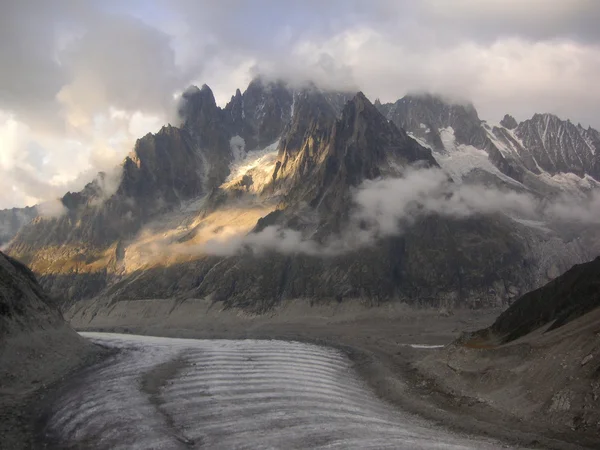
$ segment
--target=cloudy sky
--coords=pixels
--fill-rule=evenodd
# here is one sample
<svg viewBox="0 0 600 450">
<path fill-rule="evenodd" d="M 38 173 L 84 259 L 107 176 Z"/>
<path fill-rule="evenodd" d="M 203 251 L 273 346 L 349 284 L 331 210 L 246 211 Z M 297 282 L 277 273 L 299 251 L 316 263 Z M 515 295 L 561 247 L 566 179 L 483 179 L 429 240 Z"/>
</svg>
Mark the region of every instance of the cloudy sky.
<svg viewBox="0 0 600 450">
<path fill-rule="evenodd" d="M 0 10 L 0 207 L 24 206 L 60 196 L 69 189 L 79 189 L 95 172 L 113 167 L 127 154 L 136 138 L 173 120 L 174 96 L 191 83 L 208 83 L 222 106 L 238 87 L 243 88 L 257 72 L 301 79 L 309 77 L 326 86 L 359 87 L 370 97 L 392 102 L 410 91 L 432 91 L 472 101 L 483 118 L 497 122 L 507 111 L 522 120 L 537 112 L 551 112 L 600 129 L 600 0 L 218 0 L 2 0 Z"/>
</svg>

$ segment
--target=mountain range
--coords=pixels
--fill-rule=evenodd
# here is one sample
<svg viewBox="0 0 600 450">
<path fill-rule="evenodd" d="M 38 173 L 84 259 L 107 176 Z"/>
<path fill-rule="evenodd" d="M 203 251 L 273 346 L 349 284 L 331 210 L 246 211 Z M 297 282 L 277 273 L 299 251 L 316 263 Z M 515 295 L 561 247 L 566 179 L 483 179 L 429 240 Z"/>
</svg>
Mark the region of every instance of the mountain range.
<svg viewBox="0 0 600 450">
<path fill-rule="evenodd" d="M 362 93 L 325 91 L 312 84 L 297 86 L 257 77 L 243 93 L 238 89 L 224 108 L 218 107 L 209 86 L 188 88 L 182 96 L 180 110 L 181 123 L 141 137 L 114 175 L 100 174 L 80 192 L 68 192 L 61 200 L 66 212 L 59 217 L 37 217 L 21 227 L 6 251 L 30 266 L 50 294 L 65 301 L 62 309 L 76 308 L 80 300 L 96 299 L 88 309 L 107 308 L 121 300 L 156 298 L 202 298 L 254 312 L 265 312 L 284 300 L 299 298 L 339 302 L 358 298 L 370 303 L 398 301 L 427 306 L 466 307 L 500 306 L 559 275 L 575 263 L 592 259 L 598 252 L 596 227 L 546 213 L 565 210 L 564 196 L 591 202 L 600 182 L 600 133 L 544 113 L 520 123 L 508 115 L 495 126 L 479 118 L 475 107 L 431 95 L 409 95 L 391 104 L 371 103 Z"/>
</svg>

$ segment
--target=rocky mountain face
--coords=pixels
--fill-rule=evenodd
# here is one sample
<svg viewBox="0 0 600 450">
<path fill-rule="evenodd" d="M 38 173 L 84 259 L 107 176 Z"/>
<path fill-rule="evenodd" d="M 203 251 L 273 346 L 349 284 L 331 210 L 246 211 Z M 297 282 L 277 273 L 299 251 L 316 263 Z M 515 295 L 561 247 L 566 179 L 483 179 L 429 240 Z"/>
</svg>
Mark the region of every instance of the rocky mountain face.
<svg viewBox="0 0 600 450">
<path fill-rule="evenodd" d="M 293 92 L 284 82 L 280 81 L 269 83 L 261 78 L 257 78 L 251 82 L 243 94 L 238 89 L 225 108 L 224 112 L 233 129 L 243 138 L 248 149 L 263 148 L 277 139 L 281 134 L 285 126 L 291 118 L 293 101 Z"/>
<path fill-rule="evenodd" d="M 543 170 L 551 174 L 571 172 L 581 177 L 588 175 L 600 181 L 600 160 L 597 155 L 600 150 L 600 134 L 592 128 L 584 129 L 581 125 L 575 126 L 569 121 L 564 121 L 551 114 L 535 114 L 532 118 L 521 123 L 515 128 L 514 133 L 522 143 L 521 153 L 526 148 L 526 153 L 532 157 L 536 166 L 529 169 L 533 171 Z"/>
<path fill-rule="evenodd" d="M 439 154 L 451 155 L 463 152 L 469 147 L 484 151 L 492 164 L 503 174 L 533 191 L 544 195 L 559 193 L 563 187 L 540 176 L 547 174 L 549 178 L 561 174 L 572 174 L 582 179 L 588 175 L 595 186 L 599 180 L 597 152 L 600 148 L 599 132 L 591 128 L 585 129 L 580 125 L 576 126 L 551 114 L 535 114 L 532 118 L 519 123 L 508 113 L 495 127 L 480 119 L 473 105 L 459 103 L 431 95 L 409 95 L 394 103 L 378 104 L 378 109 L 390 120 Z M 478 165 L 464 161 L 463 172 L 480 169 Z"/>
<path fill-rule="evenodd" d="M 23 208 L 16 208 L 0 210 L 0 245 L 5 245 L 16 235 L 21 228 L 39 215 L 36 207 L 25 207 Z"/>
<path fill-rule="evenodd" d="M 38 218 L 21 230 L 8 251 L 29 264 L 52 295 L 66 300 L 63 306 L 76 308 L 78 299 L 98 298 L 97 307 L 126 299 L 163 298 L 207 298 L 257 312 L 268 310 L 283 300 L 298 298 L 341 301 L 349 297 L 374 302 L 397 300 L 428 305 L 487 306 L 505 304 L 583 257 L 577 243 L 566 243 L 554 236 L 500 214 L 478 214 L 464 218 L 427 214 L 416 218 L 401 234 L 382 234 L 370 228 L 369 220 L 356 218 L 355 194 L 367 181 L 401 177 L 410 168 L 457 168 L 456 156 L 475 148 L 477 158 L 465 158 L 468 163 L 486 158 L 491 173 L 476 167 L 459 167 L 457 182 L 466 182 L 469 173 L 486 174 L 529 190 L 519 179 L 524 170 L 521 160 L 499 145 L 499 139 L 479 118 L 473 106 L 450 104 L 434 96 L 406 97 L 392 105 L 373 104 L 361 93 L 328 92 L 311 85 L 292 87 L 283 82 L 257 79 L 243 93 L 238 90 L 224 109 L 217 106 L 209 86 L 189 88 L 182 96 L 180 127 L 167 126 L 140 139 L 120 168 L 120 178 L 101 174 L 81 192 L 64 195 L 62 202 L 68 211 L 58 219 Z M 517 129 L 501 128 L 515 136 Z"/>
<path fill-rule="evenodd" d="M 600 307 L 600 257 L 592 261 L 575 266 L 563 274 L 542 287 L 527 294 L 520 298 L 503 313 L 498 318 L 491 327 L 478 333 L 482 336 L 492 336 L 504 343 L 513 341 L 526 335 L 540 328 L 548 326 L 547 331 L 555 330 L 585 315 L 595 309 Z"/>
<path fill-rule="evenodd" d="M 138 140 L 133 151 L 122 163 L 120 177 L 109 182 L 107 174 L 101 174 L 80 192 L 68 193 L 61 199 L 68 212 L 57 218 L 38 218 L 21 230 L 10 251 L 32 265 L 35 271 L 45 266 L 52 270 L 77 269 L 78 263 L 102 259 L 103 264 L 118 258 L 118 244 L 120 240 L 133 236 L 150 217 L 167 210 L 174 203 L 204 194 L 207 178 L 202 176 L 206 162 L 196 151 L 192 136 L 184 129 L 167 126 L 154 135 L 149 134 Z M 104 252 L 113 245 L 111 255 Z"/>
<path fill-rule="evenodd" d="M 439 134 L 441 129 L 451 127 L 455 130 L 455 138 L 458 143 L 480 147 L 485 144 L 486 134 L 481 127 L 481 122 L 475 109 L 471 104 L 465 104 L 451 103 L 437 96 L 431 95 L 421 95 L 417 96 L 409 95 L 392 104 L 379 105 L 379 109 L 381 113 L 399 127 L 408 131 L 430 143 L 435 150 L 441 151 L 446 150 Z"/>
<path fill-rule="evenodd" d="M 475 217 L 461 220 L 431 216 L 422 218 L 402 236 L 383 237 L 371 245 L 361 247 L 354 241 L 359 237 L 351 234 L 330 249 L 331 239 L 343 234 L 350 222 L 353 208 L 352 193 L 363 181 L 388 176 L 398 176 L 409 166 L 436 167 L 437 163 L 429 151 L 384 118 L 361 92 L 344 106 L 339 119 L 333 107 L 321 92 L 310 89 L 295 94 L 296 107 L 280 141 L 271 181 L 262 188 L 258 195 L 280 199 L 275 210 L 256 221 L 248 238 L 250 243 L 265 242 L 263 249 L 244 248 L 227 256 L 198 255 L 191 260 L 166 266 L 160 265 L 120 274 L 106 284 L 93 308 L 101 308 L 120 300 L 150 298 L 209 298 L 228 307 L 238 307 L 254 312 L 265 312 L 283 300 L 308 297 L 320 301 L 340 301 L 358 297 L 374 303 L 398 300 L 425 305 L 495 305 L 503 303 L 532 283 L 533 274 L 525 241 L 512 236 L 510 220 L 500 217 Z M 199 212 L 203 218 L 239 207 L 238 198 L 224 200 Z M 195 242 L 208 225 L 201 223 L 186 230 L 185 242 Z M 48 284 L 59 285 L 70 277 L 47 276 Z"/>
<path fill-rule="evenodd" d="M 387 122 L 363 94 L 359 93 L 344 107 L 340 119 L 336 121 L 336 111 L 320 93 L 310 92 L 298 96 L 298 111 L 279 147 L 279 162 L 273 174 L 273 185 L 276 190 L 285 185 L 284 203 L 289 206 L 306 203 L 316 212 L 330 216 L 347 214 L 350 208 L 350 189 L 358 186 L 365 180 L 398 174 L 397 167 L 405 167 L 416 162 L 421 162 L 426 166 L 438 166 L 430 152 L 408 136 L 404 131 Z"/>
<path fill-rule="evenodd" d="M 455 103 L 433 95 L 409 95 L 392 104 L 380 105 L 379 109 L 388 119 L 422 141 L 436 152 L 441 153 L 453 153 L 458 146 L 469 146 L 485 150 L 491 162 L 504 174 L 518 181 L 522 181 L 521 168 L 513 161 L 507 158 L 490 139 L 473 105 L 467 104 Z"/>
</svg>

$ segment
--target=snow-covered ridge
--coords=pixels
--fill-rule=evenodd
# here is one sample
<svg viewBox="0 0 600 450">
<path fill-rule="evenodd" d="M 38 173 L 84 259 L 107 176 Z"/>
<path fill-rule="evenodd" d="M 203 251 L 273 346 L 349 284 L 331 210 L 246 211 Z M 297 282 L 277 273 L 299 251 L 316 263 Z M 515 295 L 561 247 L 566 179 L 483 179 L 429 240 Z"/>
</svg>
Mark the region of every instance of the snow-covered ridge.
<svg viewBox="0 0 600 450">
<path fill-rule="evenodd" d="M 521 189 L 525 188 L 522 184 L 501 172 L 490 160 L 487 152 L 470 145 L 457 144 L 456 141 L 453 127 L 447 127 L 440 130 L 440 135 L 445 151 L 444 153 L 434 152 L 434 157 L 440 165 L 452 178 L 455 182 L 460 184 L 467 175 L 472 171 L 476 169 L 482 170 L 492 174 L 501 180 L 514 186 Z"/>
</svg>

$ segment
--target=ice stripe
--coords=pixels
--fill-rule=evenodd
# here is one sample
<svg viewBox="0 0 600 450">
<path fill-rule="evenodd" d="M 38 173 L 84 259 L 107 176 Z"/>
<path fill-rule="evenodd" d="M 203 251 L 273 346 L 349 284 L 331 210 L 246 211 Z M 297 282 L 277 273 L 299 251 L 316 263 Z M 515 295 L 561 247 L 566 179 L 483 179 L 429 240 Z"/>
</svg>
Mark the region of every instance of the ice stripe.
<svg viewBox="0 0 600 450">
<path fill-rule="evenodd" d="M 501 448 L 497 443 L 454 435 L 423 420 L 403 413 L 378 399 L 356 374 L 349 359 L 341 351 L 295 342 L 246 340 L 240 341 L 173 339 L 91 333 L 86 335 L 107 345 L 123 349 L 116 357 L 84 373 L 55 406 L 49 425 L 50 432 L 61 440 L 61 448 L 160 449 L 206 448 L 217 449 L 288 449 L 311 448 L 409 449 L 430 448 L 463 450 Z M 159 388 L 151 392 L 142 390 L 142 379 L 159 367 L 169 367 L 172 362 L 174 368 L 165 379 L 158 379 Z"/>
</svg>

